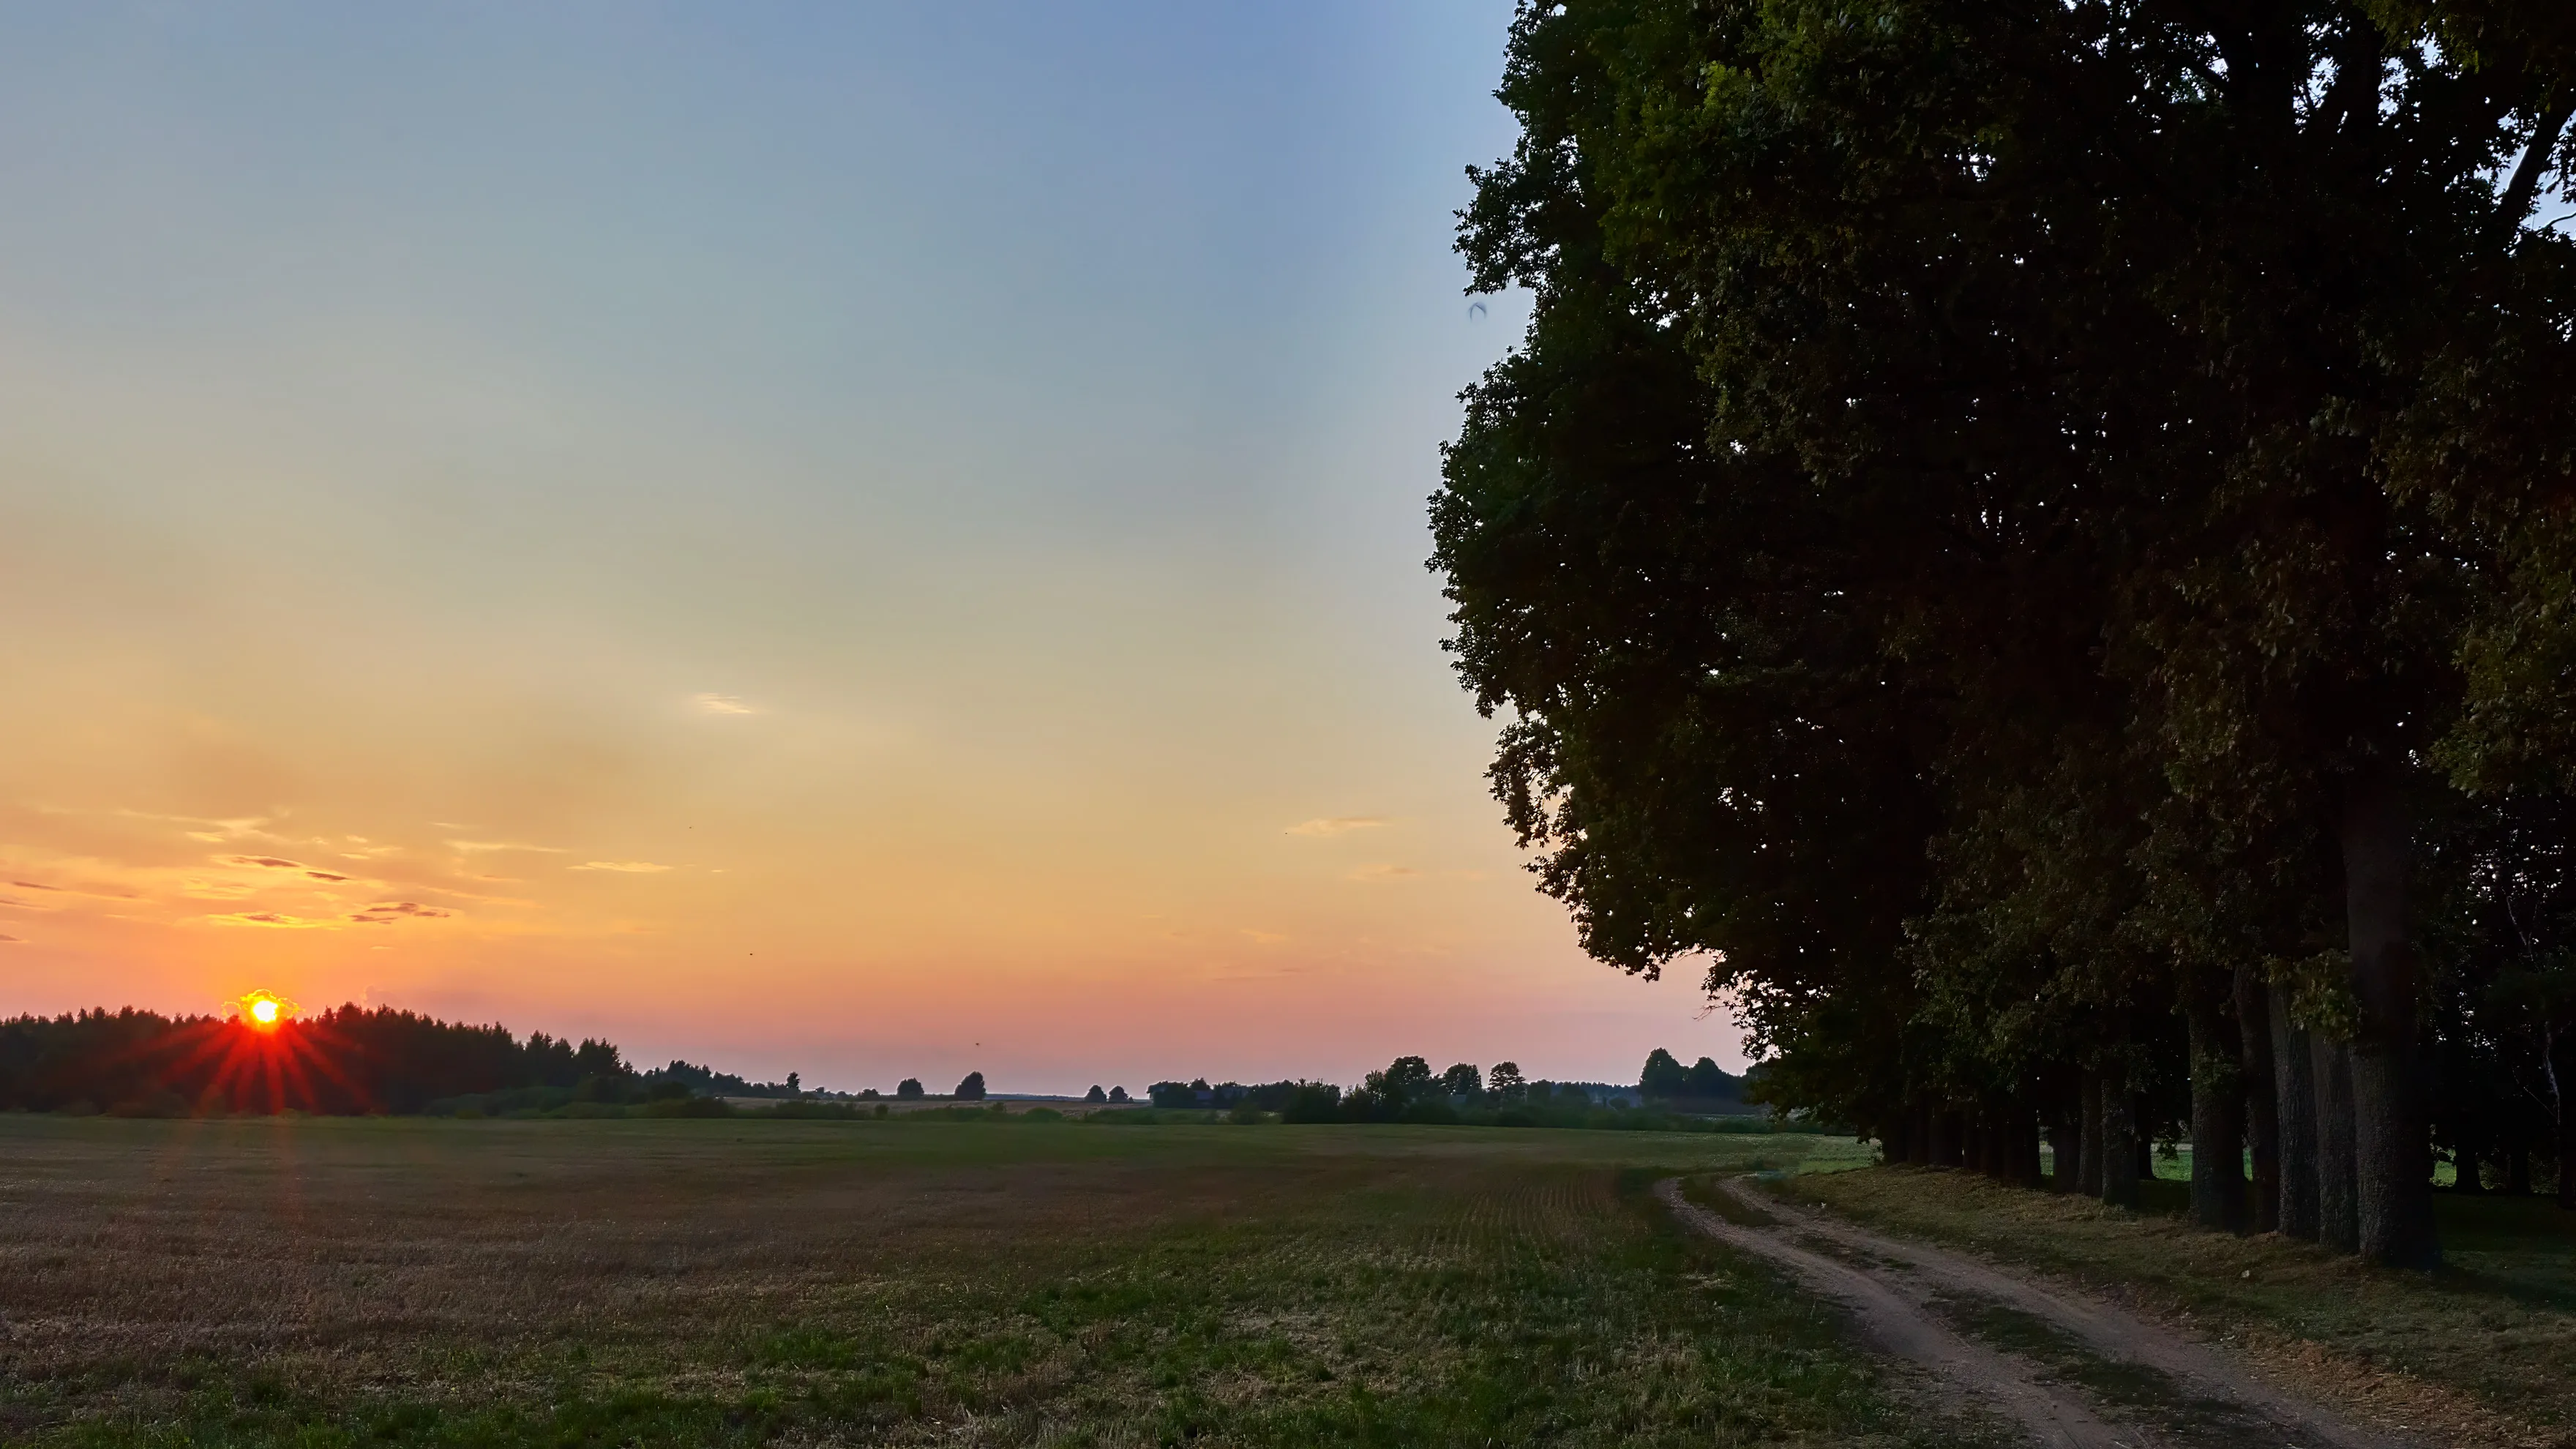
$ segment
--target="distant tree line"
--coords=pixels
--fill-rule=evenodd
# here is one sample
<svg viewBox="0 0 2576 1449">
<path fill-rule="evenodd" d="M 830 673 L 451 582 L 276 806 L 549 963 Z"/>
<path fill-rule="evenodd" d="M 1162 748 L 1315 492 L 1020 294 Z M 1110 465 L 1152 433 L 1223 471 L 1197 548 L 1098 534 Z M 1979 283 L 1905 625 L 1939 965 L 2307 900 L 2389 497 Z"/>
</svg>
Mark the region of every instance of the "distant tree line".
<svg viewBox="0 0 2576 1449">
<path fill-rule="evenodd" d="M 238 1019 L 102 1009 L 51 1017 L 22 1016 L 0 1022 L 0 1110 L 93 1111 L 166 1115 L 207 1112 L 417 1113 L 445 1098 L 516 1090 L 601 1100 L 640 1098 L 649 1088 L 609 1042 L 587 1039 L 577 1043 L 538 1032 L 518 1040 L 503 1026 L 453 1024 L 403 1010 L 348 1005 L 264 1029 Z"/>
<path fill-rule="evenodd" d="M 758 1082 L 681 1060 L 638 1072 L 611 1041 L 554 1037 L 540 1030 L 520 1039 L 503 1026 L 452 1023 L 400 1009 L 345 1006 L 265 1027 L 237 1017 L 171 1016 L 130 1008 L 0 1020 L 0 1109 L 145 1115 L 298 1111 L 330 1115 L 550 1109 L 572 1104 L 628 1105 L 693 1099 L 874 1100 L 879 1093 L 810 1092 L 794 1072 L 783 1082 Z M 982 1079 L 976 1074 L 960 1087 L 980 1100 Z"/>
<path fill-rule="evenodd" d="M 1505 1125 L 1540 1125 L 1536 1114 L 1560 1111 L 1579 1114 L 1598 1106 L 1655 1106 L 1689 1113 L 1742 1107 L 1744 1083 L 1705 1056 L 1688 1068 L 1660 1047 L 1651 1054 L 1636 1086 L 1525 1079 L 1517 1062 L 1497 1062 L 1487 1074 L 1472 1063 L 1458 1063 L 1435 1075 L 1426 1058 L 1405 1055 L 1348 1089 L 1333 1083 L 1295 1079 L 1259 1084 L 1160 1081 L 1148 1088 L 1148 1102 L 1154 1109 L 1226 1111 L 1244 1115 L 1273 1113 L 1286 1122 L 1453 1122 L 1471 1120 L 1462 1114 L 1516 1114 L 1520 1119 Z"/>
<path fill-rule="evenodd" d="M 1492 789 L 1594 957 L 1645 975 L 1690 958 L 1740 1010 L 1767 1071 L 1755 1095 L 1855 1124 L 1896 1157 L 2035 1183 L 2052 1140 L 2059 1184 L 2134 1204 L 2150 1142 L 2189 1140 L 2193 1217 L 2214 1230 L 2275 1229 L 2394 1265 L 2435 1263 L 2434 1168 L 2447 1155 L 2460 1191 L 2556 1189 L 2576 1208 L 2576 332 L 2576 239 L 2537 204 L 2576 174 L 2576 9 L 2562 0 L 2303 0 L 2262 6 L 1569 0 L 1520 8 L 1501 94 L 1522 127 L 1514 154 L 1478 175 L 1459 239 L 1479 292 L 1522 288 L 1534 303 L 1523 342 L 1472 389 L 1431 515 L 1462 679 L 1502 728 Z"/>
<path fill-rule="evenodd" d="M 720 1115 L 726 1099 L 768 1099 L 786 1115 L 857 1114 L 880 1094 L 809 1092 L 794 1072 L 782 1083 L 753 1081 L 682 1060 L 638 1073 L 612 1042 L 534 1034 L 520 1040 L 502 1026 L 449 1023 L 408 1011 L 348 1005 L 265 1027 L 237 1018 L 170 1016 L 131 1009 L 0 1020 L 0 1109 L 161 1116 L 248 1113 L 499 1115 L 649 1109 L 657 1115 Z M 1322 1081 L 1155 1083 L 1147 1095 L 1152 1108 L 1225 1112 L 1240 1120 L 1595 1126 L 1598 1112 L 1635 1108 L 1690 1113 L 1738 1104 L 1741 1083 L 1706 1058 L 1688 1069 L 1660 1048 L 1649 1057 L 1637 1086 L 1525 1080 L 1516 1063 L 1498 1062 L 1489 1073 L 1464 1062 L 1436 1075 L 1421 1056 L 1402 1057 L 1348 1089 Z M 983 1073 L 971 1072 L 949 1099 L 980 1104 L 988 1098 Z M 1128 1106 L 1127 1090 L 1093 1087 L 1085 1100 L 1098 1107 Z M 928 1100 L 919 1079 L 906 1078 L 893 1093 L 897 1101 Z"/>
</svg>

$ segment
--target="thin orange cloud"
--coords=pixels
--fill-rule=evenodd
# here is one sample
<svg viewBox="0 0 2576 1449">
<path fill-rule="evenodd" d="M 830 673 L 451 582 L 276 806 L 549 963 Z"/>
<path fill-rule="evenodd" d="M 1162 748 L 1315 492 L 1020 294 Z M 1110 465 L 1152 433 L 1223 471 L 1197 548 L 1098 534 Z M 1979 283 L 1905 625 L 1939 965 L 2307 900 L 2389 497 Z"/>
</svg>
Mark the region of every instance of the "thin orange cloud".
<svg viewBox="0 0 2576 1449">
<path fill-rule="evenodd" d="M 1331 837 L 1358 830 L 1380 828 L 1390 824 L 1387 819 L 1379 817 L 1336 817 L 1311 819 L 1286 828 L 1284 834 L 1306 837 Z"/>
<path fill-rule="evenodd" d="M 716 693 L 701 693 L 693 696 L 693 703 L 704 713 L 722 715 L 748 715 L 760 713 L 760 709 L 735 695 Z"/>
<path fill-rule="evenodd" d="M 354 923 L 376 925 L 391 924 L 399 919 L 426 919 L 445 918 L 454 915 L 451 911 L 410 901 L 397 901 L 373 904 L 359 912 L 348 915 L 345 919 Z"/>
<path fill-rule="evenodd" d="M 209 916 L 204 918 L 211 924 L 253 926 L 280 929 L 327 929 L 333 923 L 274 912 L 252 912 Z"/>
<path fill-rule="evenodd" d="M 673 866 L 641 861 L 591 861 L 569 868 L 576 871 L 603 871 L 625 873 L 660 873 L 672 870 Z"/>
<path fill-rule="evenodd" d="M 1381 882 L 1421 878 L 1425 873 L 1419 869 L 1395 864 L 1373 864 L 1361 867 L 1349 873 L 1346 879 L 1365 882 Z"/>
</svg>

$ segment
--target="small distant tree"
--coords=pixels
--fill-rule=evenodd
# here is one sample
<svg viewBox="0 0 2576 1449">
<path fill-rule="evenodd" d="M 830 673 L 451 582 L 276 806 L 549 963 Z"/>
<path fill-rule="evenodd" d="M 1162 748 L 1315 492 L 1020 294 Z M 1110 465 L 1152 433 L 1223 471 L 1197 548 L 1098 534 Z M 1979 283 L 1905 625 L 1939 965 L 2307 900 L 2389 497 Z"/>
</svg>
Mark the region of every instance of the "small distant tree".
<svg viewBox="0 0 2576 1449">
<path fill-rule="evenodd" d="M 604 1040 L 584 1039 L 573 1056 L 573 1071 L 580 1076 L 598 1076 L 607 1077 L 628 1075 L 629 1069 L 623 1061 L 619 1049 L 613 1044 Z"/>
<path fill-rule="evenodd" d="M 899 1083 L 895 1094 L 898 1100 L 917 1100 L 925 1097 L 925 1090 L 918 1078 L 905 1078 Z"/>
<path fill-rule="evenodd" d="M 1131 1100 L 1127 1090 L 1121 1085 L 1111 1087 L 1109 1101 L 1113 1104 L 1125 1104 Z"/>
<path fill-rule="evenodd" d="M 1366 1082 L 1367 1090 L 1398 1108 L 1427 1093 L 1434 1079 L 1426 1060 L 1418 1055 L 1397 1058 L 1385 1071 L 1369 1073 Z"/>
<path fill-rule="evenodd" d="M 1689 1072 L 1668 1050 L 1657 1048 L 1651 1053 L 1644 1066 L 1639 1082 L 1640 1094 L 1648 1098 L 1670 1098 L 1684 1094 L 1689 1085 Z"/>
<path fill-rule="evenodd" d="M 1527 1093 L 1527 1084 L 1517 1063 L 1506 1061 L 1495 1064 L 1491 1069 L 1488 1079 L 1489 1089 L 1497 1100 L 1507 1102 L 1523 1101 Z"/>
<path fill-rule="evenodd" d="M 791 1098 L 802 1097 L 800 1073 L 791 1071 L 786 1078 L 786 1085 Z"/>
<path fill-rule="evenodd" d="M 983 1075 L 979 1070 L 969 1073 L 960 1083 L 953 1094 L 958 1100 L 973 1101 L 983 1101 L 986 1096 L 986 1085 Z"/>
<path fill-rule="evenodd" d="M 1086 1102 L 1092 1104 L 1105 1104 L 1110 1100 L 1107 1094 L 1099 1084 L 1091 1086 L 1085 1098 Z"/>
<path fill-rule="evenodd" d="M 1474 1101 L 1483 1097 L 1484 1083 L 1479 1068 L 1473 1064 L 1459 1063 L 1448 1068 L 1441 1078 L 1442 1084 L 1450 1098 Z"/>
<path fill-rule="evenodd" d="M 1712 1058 L 1703 1055 L 1689 1070 L 1685 1086 L 1685 1096 L 1702 1099 L 1719 1099 L 1739 1095 L 1740 1082 L 1717 1065 Z"/>
<path fill-rule="evenodd" d="M 1287 1123 L 1319 1123 L 1336 1121 L 1341 1115 L 1341 1090 L 1333 1084 L 1318 1082 L 1298 1082 L 1281 1112 L 1282 1122 Z"/>
</svg>

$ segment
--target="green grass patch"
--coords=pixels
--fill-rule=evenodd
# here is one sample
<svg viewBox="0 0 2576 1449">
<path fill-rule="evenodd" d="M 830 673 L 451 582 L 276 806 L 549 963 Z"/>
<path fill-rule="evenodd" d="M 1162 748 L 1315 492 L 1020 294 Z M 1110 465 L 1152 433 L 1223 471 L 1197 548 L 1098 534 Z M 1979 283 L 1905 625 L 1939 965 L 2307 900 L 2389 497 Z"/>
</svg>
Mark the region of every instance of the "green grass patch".
<svg viewBox="0 0 2576 1449">
<path fill-rule="evenodd" d="M 1984 1442 L 1991 1426 L 1924 1413 L 1843 1337 L 1837 1315 L 1673 1220 L 1647 1189 L 1657 1177 L 1796 1163 L 1838 1145 L 1800 1137 L 1395 1127 L 1190 1126 L 1126 1133 L 1016 1120 L 180 1121 L 29 1118 L 0 1121 L 0 1311 L 13 1328 L 0 1357 L 0 1440 L 41 1445 L 649 1445 L 837 1442 L 1006 1445 L 1942 1445 Z"/>
<path fill-rule="evenodd" d="M 1785 1190 L 1896 1234 L 1965 1246 L 2000 1261 L 2053 1273 L 2203 1332 L 2305 1340 L 2370 1371 L 2394 1368 L 2511 1420 L 2562 1432 L 2576 1422 L 2576 1216 L 2533 1198 L 2435 1197 L 2448 1265 L 2432 1274 L 2382 1270 L 2276 1235 L 2242 1238 L 2195 1229 L 2185 1217 L 2185 1184 L 2162 1181 L 2141 1212 L 2109 1208 L 2085 1199 L 2008 1187 L 1965 1172 L 1882 1166 L 1865 1171 L 1795 1177 Z"/>
</svg>

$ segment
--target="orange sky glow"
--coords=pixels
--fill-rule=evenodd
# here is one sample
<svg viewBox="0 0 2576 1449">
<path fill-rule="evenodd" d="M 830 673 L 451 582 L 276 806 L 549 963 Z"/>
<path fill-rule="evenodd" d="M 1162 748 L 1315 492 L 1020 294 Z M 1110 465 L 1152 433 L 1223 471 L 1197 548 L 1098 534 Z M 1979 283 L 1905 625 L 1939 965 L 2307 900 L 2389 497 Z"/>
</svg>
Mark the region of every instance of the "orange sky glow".
<svg viewBox="0 0 2576 1449">
<path fill-rule="evenodd" d="M 1532 1076 L 1630 1080 L 1650 1047 L 1742 1063 L 1737 1030 L 1698 998 L 1695 964 L 1648 984 L 1584 960 L 1561 908 L 1537 896 L 1481 778 L 1494 738 L 1451 677 L 1423 513 L 1462 387 L 1515 340 L 1526 305 L 1507 296 L 1470 311 L 1448 240 L 1466 166 L 1510 147 L 1494 87 L 1509 5 L 1123 11 L 1108 25 L 1033 10 L 1022 27 L 957 27 L 933 11 L 535 12 L 69 12 L 0 44 L 0 173 L 15 197 L 0 255 L 0 859 L 0 1013 L 133 1005 L 216 1015 L 257 987 L 318 1010 L 347 1000 L 619 1042 L 644 1066 L 674 1057 L 845 1089 L 985 1071 L 999 1091 L 1069 1091 L 1169 1077 L 1353 1079 L 1397 1054 L 1522 1065 Z"/>
</svg>

